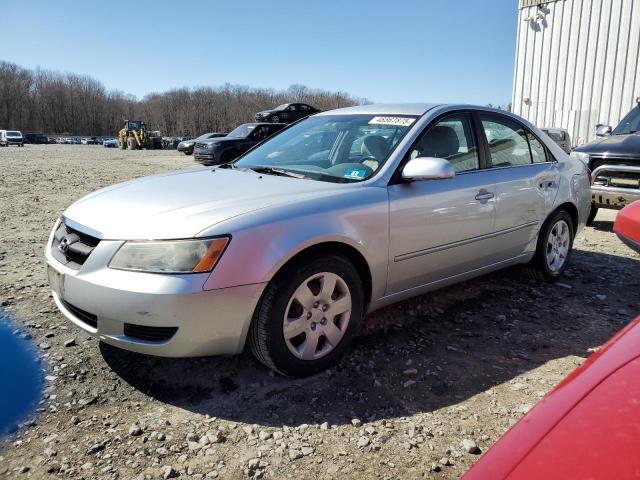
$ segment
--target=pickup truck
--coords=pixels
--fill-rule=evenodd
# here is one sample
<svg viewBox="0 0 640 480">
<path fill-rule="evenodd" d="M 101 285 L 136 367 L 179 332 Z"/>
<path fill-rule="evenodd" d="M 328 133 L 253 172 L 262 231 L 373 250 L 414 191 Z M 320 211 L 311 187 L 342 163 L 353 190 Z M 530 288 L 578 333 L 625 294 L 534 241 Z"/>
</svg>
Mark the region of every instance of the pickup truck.
<svg viewBox="0 0 640 480">
<path fill-rule="evenodd" d="M 614 209 L 618 210 L 635 201 L 640 199 L 640 98 L 637 98 L 637 104 L 623 119 L 615 129 L 607 125 L 597 125 L 596 130 L 597 139 L 590 143 L 574 149 L 571 155 L 583 161 L 591 171 L 593 180 L 591 190 L 592 204 L 588 222 L 591 223 L 595 217 L 599 208 Z"/>
</svg>

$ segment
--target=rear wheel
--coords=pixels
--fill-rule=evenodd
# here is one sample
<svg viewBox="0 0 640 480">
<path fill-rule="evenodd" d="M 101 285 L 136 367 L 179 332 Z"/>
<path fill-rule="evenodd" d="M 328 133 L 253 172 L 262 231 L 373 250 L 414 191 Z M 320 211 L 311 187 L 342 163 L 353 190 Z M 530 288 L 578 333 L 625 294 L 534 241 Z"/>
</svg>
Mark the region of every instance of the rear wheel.
<svg viewBox="0 0 640 480">
<path fill-rule="evenodd" d="M 544 223 L 540 231 L 538 239 L 536 252 L 529 266 L 530 271 L 533 276 L 538 279 L 553 282 L 557 281 L 562 275 L 567 268 L 572 250 L 574 237 L 574 226 L 570 215 L 564 210 L 558 210 Z"/>
<path fill-rule="evenodd" d="M 598 212 L 598 208 L 591 204 L 591 208 L 588 216 L 586 224 L 589 226 L 592 225 Z"/>
<path fill-rule="evenodd" d="M 260 303 L 256 310 L 249 332 L 249 345 L 255 357 L 266 366 L 284 375 L 297 377 L 311 375 L 334 365 L 346 351 L 355 335 L 364 310 L 364 296 L 361 280 L 354 266 L 346 258 L 336 255 L 322 255 L 312 259 L 308 257 L 292 265 L 272 280 L 266 288 Z"/>
</svg>

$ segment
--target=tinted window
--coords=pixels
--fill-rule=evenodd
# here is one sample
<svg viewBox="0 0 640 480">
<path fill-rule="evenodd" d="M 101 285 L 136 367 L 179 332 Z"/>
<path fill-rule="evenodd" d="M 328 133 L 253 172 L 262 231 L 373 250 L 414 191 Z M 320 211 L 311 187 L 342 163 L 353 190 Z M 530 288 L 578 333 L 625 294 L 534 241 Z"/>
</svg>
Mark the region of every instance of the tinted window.
<svg viewBox="0 0 640 480">
<path fill-rule="evenodd" d="M 530 144 L 532 158 L 534 163 L 543 163 L 548 161 L 546 151 L 544 147 L 538 139 L 529 132 L 527 132 L 527 136 L 529 141 L 529 146 Z"/>
<path fill-rule="evenodd" d="M 621 135 L 634 133 L 640 131 L 640 105 L 630 111 L 620 123 L 612 132 L 613 135 Z"/>
<path fill-rule="evenodd" d="M 311 110 L 309 106 L 304 104 L 300 104 L 300 110 L 307 111 Z"/>
<path fill-rule="evenodd" d="M 287 106 L 287 110 L 292 111 L 296 111 L 298 109 L 297 106 L 298 105 L 293 104 L 288 107 Z"/>
<path fill-rule="evenodd" d="M 478 152 L 469 116 L 464 114 L 447 117 L 430 128 L 419 138 L 410 154 L 411 158 L 424 157 L 434 157 L 446 159 L 453 164 L 457 173 L 479 169 L 479 161 Z"/>
<path fill-rule="evenodd" d="M 494 167 L 505 167 L 527 165 L 532 163 L 532 161 L 526 134 L 523 127 L 517 123 L 509 119 L 483 115 L 481 118 L 482 123 L 489 146 L 491 158 L 491 165 Z"/>
</svg>

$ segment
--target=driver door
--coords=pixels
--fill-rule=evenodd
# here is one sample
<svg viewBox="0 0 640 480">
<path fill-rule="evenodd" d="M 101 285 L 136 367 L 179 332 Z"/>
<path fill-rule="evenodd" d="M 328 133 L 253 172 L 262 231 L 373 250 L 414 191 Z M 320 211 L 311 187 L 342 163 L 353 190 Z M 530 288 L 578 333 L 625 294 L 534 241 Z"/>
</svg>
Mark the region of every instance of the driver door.
<svg viewBox="0 0 640 480">
<path fill-rule="evenodd" d="M 390 295 L 453 278 L 495 262 L 498 252 L 494 241 L 496 205 L 494 172 L 482 168 L 474 124 L 470 113 L 462 112 L 445 117 L 426 129 L 409 153 L 407 159 L 418 157 L 434 157 L 448 159 L 454 166 L 457 175 L 451 179 L 406 182 L 398 181 L 388 187 L 390 207 L 390 241 L 388 282 L 386 295 Z"/>
</svg>

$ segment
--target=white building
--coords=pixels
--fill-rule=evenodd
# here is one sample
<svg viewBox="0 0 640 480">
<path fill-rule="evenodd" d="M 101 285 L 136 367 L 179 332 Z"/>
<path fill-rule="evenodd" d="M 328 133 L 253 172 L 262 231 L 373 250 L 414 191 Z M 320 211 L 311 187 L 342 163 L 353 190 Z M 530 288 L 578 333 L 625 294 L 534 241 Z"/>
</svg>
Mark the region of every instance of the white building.
<svg viewBox="0 0 640 480">
<path fill-rule="evenodd" d="M 594 139 L 595 126 L 600 123 L 615 126 L 634 105 L 640 94 L 640 0 L 520 0 L 518 34 L 513 96 L 513 111 L 540 127 L 560 127 L 568 129 L 576 146 Z"/>
</svg>

